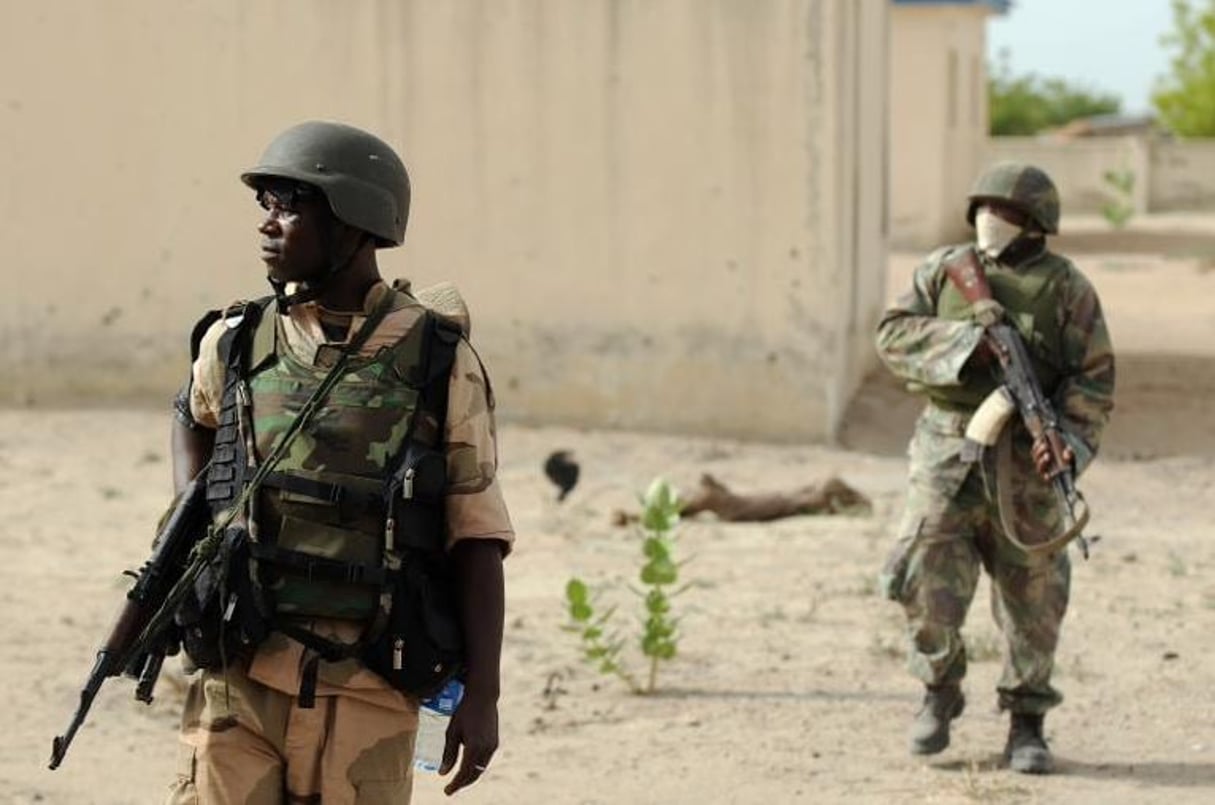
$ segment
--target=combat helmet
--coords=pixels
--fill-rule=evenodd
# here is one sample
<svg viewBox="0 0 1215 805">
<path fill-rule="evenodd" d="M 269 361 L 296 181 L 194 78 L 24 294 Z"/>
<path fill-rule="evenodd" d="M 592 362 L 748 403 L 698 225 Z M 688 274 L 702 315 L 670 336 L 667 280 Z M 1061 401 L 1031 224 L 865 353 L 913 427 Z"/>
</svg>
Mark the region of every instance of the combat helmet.
<svg viewBox="0 0 1215 805">
<path fill-rule="evenodd" d="M 978 206 L 987 201 L 998 201 L 1006 203 L 1024 212 L 1047 234 L 1057 234 L 1060 214 L 1060 201 L 1056 186 L 1044 171 L 1032 165 L 1014 162 L 1001 162 L 991 166 L 978 177 L 968 197 L 967 222 L 973 227 Z"/>
<path fill-rule="evenodd" d="M 335 216 L 343 222 L 373 235 L 379 247 L 399 246 L 404 238 L 410 203 L 410 182 L 405 166 L 390 146 L 375 136 L 352 126 L 327 121 L 308 121 L 289 128 L 277 136 L 267 147 L 257 165 L 240 175 L 243 182 L 256 189 L 261 179 L 271 177 L 291 179 L 316 186 L 323 192 Z"/>
</svg>

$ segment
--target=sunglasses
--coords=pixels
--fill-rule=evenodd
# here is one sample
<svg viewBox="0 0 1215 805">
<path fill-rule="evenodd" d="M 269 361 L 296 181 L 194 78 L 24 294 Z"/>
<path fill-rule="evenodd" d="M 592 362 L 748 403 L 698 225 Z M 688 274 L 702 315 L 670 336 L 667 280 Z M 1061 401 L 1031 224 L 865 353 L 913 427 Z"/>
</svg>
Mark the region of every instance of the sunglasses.
<svg viewBox="0 0 1215 805">
<path fill-rule="evenodd" d="M 264 185 L 257 190 L 256 199 L 260 206 L 267 211 L 274 210 L 290 213 L 299 213 L 302 205 L 318 197 L 317 191 L 309 185 L 285 182 Z"/>
</svg>

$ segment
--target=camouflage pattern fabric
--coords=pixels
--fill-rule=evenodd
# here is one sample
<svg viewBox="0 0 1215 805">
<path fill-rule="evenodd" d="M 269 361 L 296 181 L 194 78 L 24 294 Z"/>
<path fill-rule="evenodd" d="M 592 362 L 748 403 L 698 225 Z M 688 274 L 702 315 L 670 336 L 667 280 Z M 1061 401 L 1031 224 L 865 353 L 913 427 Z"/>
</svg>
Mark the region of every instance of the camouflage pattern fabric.
<svg viewBox="0 0 1215 805">
<path fill-rule="evenodd" d="M 319 693 L 314 709 L 299 709 L 294 697 L 251 680 L 237 664 L 222 672 L 204 672 L 193 678 L 184 707 L 178 773 L 166 801 L 168 805 L 285 805 L 311 803 L 330 805 L 406 805 L 411 799 L 413 748 L 417 730 L 417 710 L 387 711 L 358 697 Z"/>
<path fill-rule="evenodd" d="M 450 380 L 445 438 L 448 489 L 444 500 L 448 548 L 463 539 L 496 539 L 509 551 L 515 536 L 496 476 L 497 459 L 493 401 L 486 376 L 471 346 L 464 339 L 458 345 Z M 353 658 L 338 663 L 320 662 L 317 679 L 317 712 L 324 707 L 358 707 L 362 720 L 376 720 L 376 726 L 366 728 L 371 735 L 415 724 L 417 704 Z M 272 633 L 257 649 L 240 683 L 258 694 L 233 699 L 234 717 L 259 724 L 274 720 L 294 700 L 301 686 L 302 670 L 311 654 L 302 644 L 279 633 Z M 367 292 L 363 315 L 343 316 L 332 314 L 312 302 L 291 305 L 289 317 L 276 317 L 287 348 L 299 371 L 323 364 L 339 345 L 327 340 L 322 322 L 348 324 L 348 332 L 355 333 L 385 293 L 395 293 L 387 284 L 379 283 Z M 182 738 L 203 777 L 208 767 L 223 777 L 249 753 L 262 765 L 291 780 L 293 756 L 282 756 L 275 760 L 263 741 L 254 750 L 239 742 L 211 741 L 211 767 L 196 759 L 202 736 L 196 714 L 202 711 L 202 692 L 190 694 L 192 704 L 184 714 Z M 221 317 L 204 335 L 192 372 L 189 395 L 191 416 L 201 425 L 215 428 L 223 392 L 224 368 L 218 358 L 218 343 L 226 325 Z M 420 305 L 404 294 L 360 350 L 366 386 L 346 390 L 357 397 L 368 391 L 379 369 L 369 369 L 378 353 L 397 348 L 424 312 Z M 364 624 L 358 620 L 314 618 L 302 621 L 312 631 L 335 642 L 350 643 L 359 638 Z M 206 691 L 207 708 L 221 719 L 230 717 L 218 709 L 226 700 L 210 695 L 215 675 L 205 674 L 195 678 L 191 690 Z M 378 457 L 370 452 L 341 456 L 341 460 L 375 467 Z M 304 741 L 322 741 L 315 749 L 334 736 L 310 732 Z M 202 802 L 263 802 L 259 799 L 206 799 Z M 408 793 L 387 799 L 366 802 L 408 802 Z M 322 768 L 328 774 L 343 774 L 338 766 Z M 413 746 L 411 737 L 404 756 L 407 762 Z M 396 752 L 404 745 L 396 738 L 391 738 Z M 287 798 L 286 802 L 309 802 L 318 800 Z M 185 793 L 177 802 L 192 802 Z M 230 747 L 231 758 L 220 756 Z M 334 802 L 355 801 L 335 797 Z"/>
<path fill-rule="evenodd" d="M 258 541 L 298 552 L 363 566 L 380 567 L 383 544 L 385 509 L 380 500 L 382 486 L 413 425 L 427 444 L 436 444 L 438 423 L 430 414 L 419 414 L 426 331 L 422 307 L 405 294 L 394 293 L 388 299 L 400 327 L 412 320 L 397 341 L 384 343 L 371 357 L 355 356 L 316 412 L 311 425 L 298 435 L 276 467 L 276 471 L 312 481 L 336 484 L 362 493 L 371 504 L 349 506 L 265 486 L 259 491 L 252 533 Z M 248 382 L 252 401 L 252 427 L 259 456 L 267 456 L 301 412 L 341 351 L 323 344 L 315 351 L 316 363 L 307 362 L 289 346 L 284 316 L 272 316 L 266 321 L 264 334 L 273 337 L 277 359 L 251 375 Z M 274 610 L 285 615 L 369 620 L 379 608 L 379 587 L 370 584 L 316 579 L 289 569 L 276 574 L 273 598 Z M 377 342 L 385 340 L 382 326 L 375 333 Z M 257 346 L 251 361 L 258 365 Z"/>
<path fill-rule="evenodd" d="M 926 685 L 957 681 L 965 675 L 966 658 L 959 631 L 972 599 L 981 565 L 993 580 L 993 613 L 1006 641 L 1004 674 L 999 685 L 1000 706 L 1018 712 L 1041 713 L 1062 698 L 1050 685 L 1055 647 L 1068 600 L 1069 566 L 1066 553 L 1032 558 L 1012 545 L 1000 529 L 994 498 L 995 464 L 991 450 L 979 464 L 962 459 L 963 435 L 974 407 L 943 407 L 931 400 L 933 391 L 988 381 L 972 360 L 983 327 L 965 318 L 941 319 L 938 305 L 947 281 L 942 265 L 955 248 L 939 249 L 916 269 L 911 289 L 886 310 L 877 329 L 877 350 L 884 364 L 898 377 L 930 398 L 911 440 L 908 495 L 895 546 L 881 575 L 882 593 L 903 605 L 910 630 L 909 668 Z M 1037 339 L 1042 359 L 1060 371 L 1053 399 L 1080 472 L 1094 459 L 1112 404 L 1115 358 L 1095 290 L 1069 260 L 1041 249 L 1016 266 L 987 266 L 990 273 L 1048 267 L 1060 277 L 1046 286 L 1053 296 L 1054 315 L 1042 315 L 1041 299 L 1033 306 L 1040 311 L 1028 328 L 1045 336 Z M 1009 519 L 1031 541 L 1046 538 L 1058 528 L 1060 515 L 1051 491 L 1034 470 L 1029 435 L 1017 420 L 1000 437 L 1012 445 L 1011 482 L 1015 503 Z M 1002 305 L 1012 301 L 999 295 L 1006 282 L 993 282 L 993 291 Z M 1014 322 L 1024 310 L 1008 309 Z"/>
<path fill-rule="evenodd" d="M 461 341 L 457 348 L 449 389 L 446 435 L 448 493 L 445 505 L 449 546 L 463 538 L 496 538 L 509 548 L 513 541 L 513 531 L 496 477 L 497 457 L 493 399 L 487 378 L 475 353 L 466 341 Z M 199 357 L 193 367 L 190 388 L 190 412 L 197 424 L 214 429 L 222 399 L 224 368 L 218 360 L 217 344 L 226 326 L 221 318 L 206 332 L 201 343 Z M 321 322 L 330 315 L 313 302 L 291 305 L 289 317 L 279 317 L 288 347 L 297 360 L 313 365 L 323 363 L 336 346 L 327 340 Z M 423 313 L 419 304 L 405 304 L 394 307 L 363 347 L 360 355 L 370 358 L 384 348 L 395 346 Z M 364 303 L 365 314 L 373 310 L 383 294 L 393 290 L 382 282 L 372 287 Z M 365 316 L 355 315 L 349 326 L 350 333 L 358 330 Z"/>
</svg>

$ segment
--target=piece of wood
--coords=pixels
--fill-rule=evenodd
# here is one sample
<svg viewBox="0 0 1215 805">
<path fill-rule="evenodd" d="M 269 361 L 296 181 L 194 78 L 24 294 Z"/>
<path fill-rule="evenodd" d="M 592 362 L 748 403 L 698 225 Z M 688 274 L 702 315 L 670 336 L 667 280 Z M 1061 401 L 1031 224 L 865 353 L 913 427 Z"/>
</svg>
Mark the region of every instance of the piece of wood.
<svg viewBox="0 0 1215 805">
<path fill-rule="evenodd" d="M 866 496 L 835 476 L 819 484 L 812 484 L 786 492 L 772 492 L 749 494 L 737 494 L 710 474 L 702 474 L 698 489 L 682 502 L 681 515 L 690 516 L 706 511 L 714 513 L 720 520 L 731 522 L 764 522 L 799 515 L 869 512 L 872 504 Z M 639 520 L 636 514 L 617 511 L 612 518 L 615 525 L 622 525 Z"/>
</svg>

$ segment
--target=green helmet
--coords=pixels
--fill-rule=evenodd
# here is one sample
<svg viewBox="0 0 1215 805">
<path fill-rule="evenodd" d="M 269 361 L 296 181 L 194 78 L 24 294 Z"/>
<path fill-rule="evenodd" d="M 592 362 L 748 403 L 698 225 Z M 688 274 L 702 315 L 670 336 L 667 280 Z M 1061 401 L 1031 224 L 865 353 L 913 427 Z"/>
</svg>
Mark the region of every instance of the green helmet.
<svg viewBox="0 0 1215 805">
<path fill-rule="evenodd" d="M 403 241 L 410 203 L 410 182 L 404 165 L 392 148 L 380 139 L 362 130 L 343 124 L 320 121 L 310 121 L 296 125 L 279 134 L 268 146 L 256 166 L 240 175 L 244 183 L 256 189 L 262 179 L 270 177 L 291 179 L 316 186 L 324 193 L 335 216 L 344 223 L 372 234 L 380 246 L 397 246 Z"/>
<path fill-rule="evenodd" d="M 1060 214 L 1060 201 L 1057 189 L 1050 177 L 1041 169 L 1024 163 L 1002 162 L 991 166 L 979 176 L 969 195 L 967 222 L 973 226 L 978 207 L 985 201 L 998 201 L 1006 203 L 1024 212 L 1048 234 L 1057 234 Z"/>
</svg>

